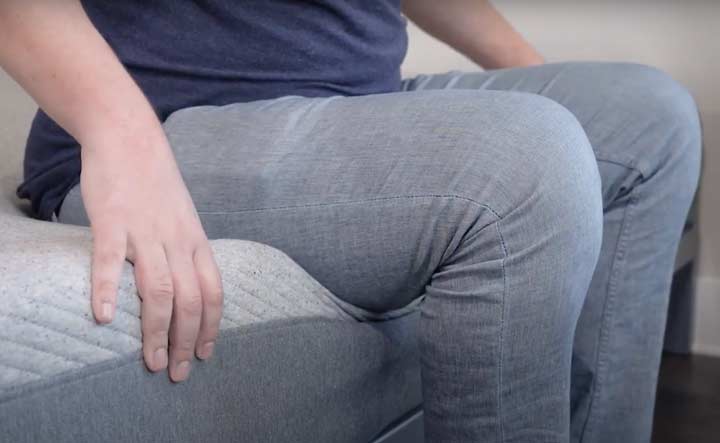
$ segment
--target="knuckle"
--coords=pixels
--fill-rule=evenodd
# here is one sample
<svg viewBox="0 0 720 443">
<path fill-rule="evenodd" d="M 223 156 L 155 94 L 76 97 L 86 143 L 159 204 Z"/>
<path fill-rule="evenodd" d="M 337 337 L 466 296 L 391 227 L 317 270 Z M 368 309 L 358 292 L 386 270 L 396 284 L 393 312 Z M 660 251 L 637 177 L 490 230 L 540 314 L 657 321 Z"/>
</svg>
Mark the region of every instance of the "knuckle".
<svg viewBox="0 0 720 443">
<path fill-rule="evenodd" d="M 179 353 L 180 356 L 190 354 L 192 354 L 194 350 L 195 344 L 194 342 L 188 339 L 176 339 L 171 344 L 172 348 L 172 352 L 176 354 L 176 357 Z"/>
<path fill-rule="evenodd" d="M 223 292 L 221 287 L 212 287 L 204 296 L 204 301 L 207 307 L 211 309 L 219 309 L 223 307 Z"/>
<path fill-rule="evenodd" d="M 172 236 L 173 247 L 174 253 L 175 253 L 183 257 L 192 257 L 195 247 L 192 241 L 190 241 L 190 236 L 182 232 L 177 233 Z"/>
<path fill-rule="evenodd" d="M 198 294 L 179 298 L 176 301 L 178 308 L 181 312 L 183 314 L 191 316 L 199 316 L 202 312 L 202 297 Z"/>
<path fill-rule="evenodd" d="M 121 262 L 125 259 L 124 253 L 123 255 L 121 251 L 113 249 L 104 249 L 102 250 L 97 250 L 94 254 L 96 263 L 102 266 L 106 266 L 118 264 L 116 263 Z"/>
<path fill-rule="evenodd" d="M 174 293 L 172 282 L 169 277 L 165 277 L 159 279 L 152 283 L 151 287 L 148 293 L 150 299 L 156 302 L 168 302 L 173 299 Z"/>
<path fill-rule="evenodd" d="M 142 327 L 143 331 L 143 343 L 147 345 L 154 345 L 167 344 L 169 335 L 168 331 L 159 326 L 155 323 L 143 323 Z"/>
</svg>

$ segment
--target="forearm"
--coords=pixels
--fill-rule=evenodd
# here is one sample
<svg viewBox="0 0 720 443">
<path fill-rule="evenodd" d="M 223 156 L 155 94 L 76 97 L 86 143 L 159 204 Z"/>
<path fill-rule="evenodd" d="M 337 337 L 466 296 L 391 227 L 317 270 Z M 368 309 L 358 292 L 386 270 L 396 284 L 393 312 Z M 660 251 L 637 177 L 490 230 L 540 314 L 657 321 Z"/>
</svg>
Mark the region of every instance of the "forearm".
<svg viewBox="0 0 720 443">
<path fill-rule="evenodd" d="M 544 62 L 542 57 L 487 0 L 403 0 L 403 12 L 416 24 L 425 31 L 459 51 L 478 64 L 487 69 L 536 65 Z"/>
<path fill-rule="evenodd" d="M 150 104 L 108 45 L 90 21 L 78 0 L 2 0 L 0 7 L 0 65 L 34 98 L 41 108 L 82 144 L 87 141 L 116 134 L 123 137 L 134 132 L 160 131 L 160 125 Z"/>
<path fill-rule="evenodd" d="M 172 381 L 182 381 L 188 377 L 194 355 L 202 359 L 210 358 L 222 315 L 222 281 L 190 194 L 185 186 L 166 137 L 151 105 L 88 18 L 78 0 L 0 0 L 0 63 L 36 100 L 49 115 L 80 142 L 82 167 L 80 185 L 84 207 L 89 219 L 93 237 L 91 269 L 91 305 L 98 323 L 111 323 L 116 309 L 116 296 L 125 259 L 133 263 L 137 288 L 142 300 L 143 357 L 149 369 L 153 372 L 168 368 Z"/>
</svg>

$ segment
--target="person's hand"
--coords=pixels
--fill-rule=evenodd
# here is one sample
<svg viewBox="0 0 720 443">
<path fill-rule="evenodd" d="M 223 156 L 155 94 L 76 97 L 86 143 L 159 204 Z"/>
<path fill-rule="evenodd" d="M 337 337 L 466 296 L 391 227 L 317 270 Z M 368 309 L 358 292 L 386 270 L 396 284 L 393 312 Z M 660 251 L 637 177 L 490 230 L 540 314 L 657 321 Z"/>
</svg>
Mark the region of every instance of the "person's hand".
<svg viewBox="0 0 720 443">
<path fill-rule="evenodd" d="M 148 367 L 156 372 L 169 366 L 170 377 L 177 382 L 188 377 L 193 354 L 202 359 L 211 356 L 221 317 L 222 301 L 221 281 L 213 255 L 189 194 L 183 182 L 155 110 L 87 15 L 79 0 L 35 0 L 30 8 L 25 0 L 1 0 L 0 8 L 0 64 L 37 102 L 49 116 L 80 143 L 82 160 L 81 189 L 93 236 L 92 285 L 92 306 L 95 317 L 101 323 L 111 322 L 115 311 L 118 282 L 125 258 L 134 263 L 136 283 L 142 299 L 143 354 Z"/>
<path fill-rule="evenodd" d="M 141 312 L 144 359 L 148 368 L 154 372 L 169 368 L 170 379 L 177 382 L 188 378 L 194 355 L 201 359 L 210 358 L 217 337 L 223 302 L 221 279 L 209 244 L 188 191 L 182 179 L 163 131 L 158 124 L 130 135 L 105 133 L 84 142 L 82 148 L 81 192 L 93 234 L 92 277 L 92 307 L 96 320 L 101 323 L 110 323 L 115 313 L 117 289 L 123 263 L 126 259 L 133 263 L 137 287 L 142 300 Z"/>
</svg>

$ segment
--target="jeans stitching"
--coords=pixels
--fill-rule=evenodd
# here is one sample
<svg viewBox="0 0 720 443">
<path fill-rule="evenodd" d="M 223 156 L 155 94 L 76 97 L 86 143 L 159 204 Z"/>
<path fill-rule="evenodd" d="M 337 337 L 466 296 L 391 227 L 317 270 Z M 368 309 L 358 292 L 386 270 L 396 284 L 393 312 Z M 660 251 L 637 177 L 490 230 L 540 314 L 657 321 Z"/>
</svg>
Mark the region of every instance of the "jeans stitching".
<svg viewBox="0 0 720 443">
<path fill-rule="evenodd" d="M 354 204 L 360 204 L 372 202 L 378 202 L 403 199 L 443 198 L 450 199 L 456 199 L 469 202 L 489 211 L 499 219 L 503 218 L 498 213 L 489 206 L 481 203 L 473 199 L 453 194 L 419 194 L 417 195 L 406 195 L 386 197 L 381 197 L 353 200 L 334 202 L 279 206 L 260 208 L 253 208 L 222 211 L 204 211 L 198 210 L 198 215 L 221 215 L 237 213 L 254 212 L 277 210 L 295 209 L 319 207 L 336 206 Z"/>
<path fill-rule="evenodd" d="M 481 208 L 487 210 L 493 214 L 495 221 L 480 227 L 478 233 L 493 224 L 494 224 L 498 235 L 503 256 L 501 262 L 501 269 L 503 281 L 503 289 L 501 297 L 501 312 L 498 336 L 499 352 L 497 366 L 498 379 L 496 396 L 497 406 L 498 428 L 499 428 L 498 439 L 501 443 L 505 441 L 504 428 L 504 417 L 502 396 L 503 376 L 504 341 L 505 323 L 507 286 L 506 263 L 508 255 L 507 245 L 504 238 L 500 224 L 503 219 L 498 213 L 488 206 L 479 203 L 471 199 L 449 195 L 437 196 L 430 197 L 447 197 L 451 198 L 455 197 L 475 204 Z"/>
<path fill-rule="evenodd" d="M 423 197 L 433 197 L 456 198 L 470 202 L 483 209 L 490 211 L 495 218 L 495 220 L 480 227 L 478 232 L 483 230 L 494 224 L 499 238 L 503 256 L 501 263 L 501 269 L 503 280 L 503 289 L 501 299 L 501 307 L 500 326 L 498 334 L 499 352 L 497 364 L 498 378 L 496 397 L 497 405 L 498 429 L 499 427 L 498 438 L 501 443 L 505 441 L 503 419 L 502 394 L 503 355 L 504 351 L 504 326 L 506 303 L 507 286 L 506 267 L 506 262 L 508 254 L 507 250 L 507 246 L 500 227 L 500 222 L 504 219 L 498 213 L 488 206 L 467 198 L 450 195 L 429 195 L 425 196 L 412 196 L 408 198 Z"/>
<path fill-rule="evenodd" d="M 609 338 L 609 332 L 610 328 L 609 324 L 612 314 L 617 293 L 617 285 L 622 264 L 625 257 L 627 238 L 630 228 L 631 211 L 638 200 L 635 194 L 631 193 L 628 197 L 628 204 L 624 212 L 621 230 L 618 240 L 617 247 L 610 269 L 611 274 L 608 284 L 608 293 L 603 310 L 602 319 L 600 327 L 598 347 L 596 354 L 596 375 L 591 386 L 592 392 L 585 419 L 585 423 L 581 432 L 579 441 L 582 442 L 585 436 L 590 433 L 594 424 L 592 411 L 595 403 L 597 401 L 601 391 L 601 385 L 603 381 L 603 374 L 606 368 L 606 349 Z"/>
<path fill-rule="evenodd" d="M 644 177 L 648 175 L 643 171 L 643 169 L 638 166 L 636 161 L 632 160 L 628 161 L 617 160 L 613 159 L 600 157 L 596 154 L 595 158 L 597 162 L 602 162 L 609 163 L 624 167 L 635 171 Z"/>
<path fill-rule="evenodd" d="M 454 194 L 417 194 L 410 195 L 370 198 L 337 202 L 279 206 L 262 208 L 253 208 L 224 211 L 197 211 L 198 215 L 223 215 L 227 214 L 281 210 L 336 206 L 388 201 L 395 200 L 437 198 L 461 200 L 468 202 L 488 211 L 494 216 L 496 220 L 480 228 L 482 230 L 494 223 L 499 236 L 503 255 L 501 262 L 501 267 L 503 278 L 503 290 L 501 302 L 501 313 L 499 333 L 498 382 L 497 392 L 499 432 L 500 442 L 504 441 L 504 434 L 502 400 L 502 386 L 503 366 L 502 362 L 504 350 L 504 327 L 506 303 L 507 283 L 506 269 L 507 247 L 499 223 L 503 218 L 498 212 L 488 205 L 479 202 L 474 199 Z"/>
<path fill-rule="evenodd" d="M 347 201 L 298 205 L 279 206 L 264 208 L 254 208 L 232 211 L 198 211 L 199 215 L 225 214 L 306 208 L 336 206 L 352 204 L 359 204 L 404 199 L 442 198 L 466 201 L 488 211 L 495 217 L 495 221 L 482 226 L 480 231 L 494 223 L 500 240 L 503 257 L 501 261 L 501 267 L 503 279 L 503 290 L 501 298 L 501 309 L 500 326 L 498 335 L 499 353 L 497 367 L 498 374 L 497 397 L 497 407 L 499 434 L 499 441 L 504 443 L 503 404 L 502 399 L 504 343 L 506 298 L 507 290 L 506 261 L 508 255 L 507 246 L 500 228 L 500 221 L 504 220 L 500 214 L 489 206 L 470 198 L 452 194 L 420 194 L 416 195 L 409 195 L 371 198 Z"/>
<path fill-rule="evenodd" d="M 503 374 L 504 342 L 504 334 L 507 286 L 507 282 L 505 265 L 508 254 L 506 244 L 500 228 L 500 220 L 495 222 L 503 254 L 503 258 L 501 261 L 501 267 L 503 279 L 503 291 L 501 301 L 501 308 L 499 348 L 498 371 L 498 390 L 497 394 L 498 402 L 498 413 L 500 436 L 500 441 L 505 442 L 504 429 L 504 424 L 502 396 Z"/>
</svg>

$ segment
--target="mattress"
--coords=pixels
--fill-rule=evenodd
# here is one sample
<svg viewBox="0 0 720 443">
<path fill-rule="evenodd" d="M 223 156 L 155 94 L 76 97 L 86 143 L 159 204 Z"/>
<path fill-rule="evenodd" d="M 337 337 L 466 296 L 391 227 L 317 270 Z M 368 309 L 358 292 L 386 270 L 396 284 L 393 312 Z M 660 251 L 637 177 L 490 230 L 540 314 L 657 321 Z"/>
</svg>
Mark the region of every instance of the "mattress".
<svg viewBox="0 0 720 443">
<path fill-rule="evenodd" d="M 416 333 L 419 316 L 418 309 L 405 309 L 403 316 L 375 318 L 348 305 L 330 293 L 281 251 L 254 242 L 235 240 L 216 240 L 211 243 L 224 278 L 225 304 L 220 337 L 212 360 L 195 363 L 189 380 L 179 384 L 170 383 L 166 373 L 150 374 L 142 363 L 139 306 L 130 265 L 124 269 L 114 323 L 100 327 L 93 320 L 89 304 L 90 237 L 87 228 L 31 220 L 6 205 L 0 213 L 0 440 L 17 442 L 150 441 L 198 442 L 226 441 L 261 442 L 370 442 L 387 426 L 421 405 L 420 373 Z"/>
</svg>

